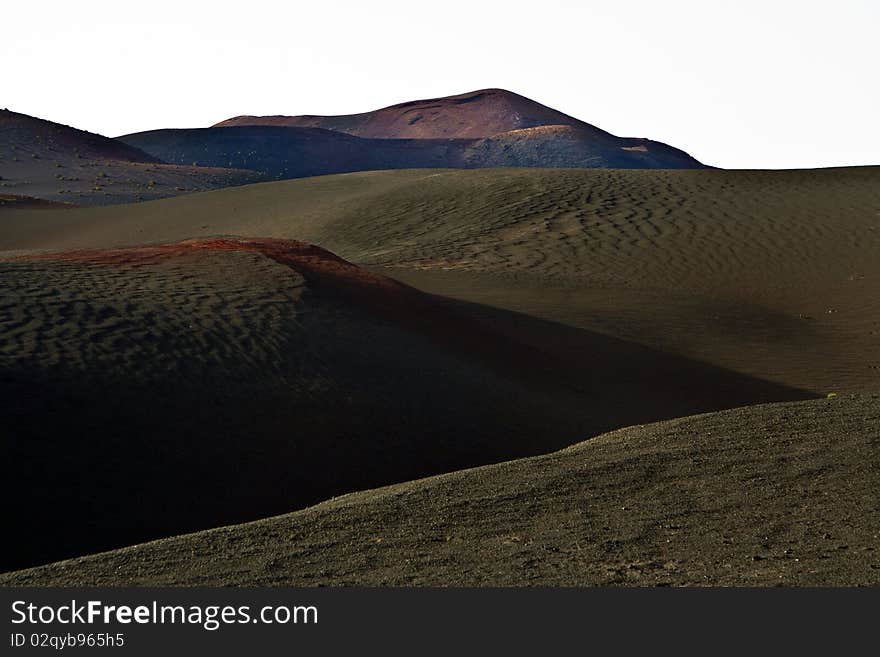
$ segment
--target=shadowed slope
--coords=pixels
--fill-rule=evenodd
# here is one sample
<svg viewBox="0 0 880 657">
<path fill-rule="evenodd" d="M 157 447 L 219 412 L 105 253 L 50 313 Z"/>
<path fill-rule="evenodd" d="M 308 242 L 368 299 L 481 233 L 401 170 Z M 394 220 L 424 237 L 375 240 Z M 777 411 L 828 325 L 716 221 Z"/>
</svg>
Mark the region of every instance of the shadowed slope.
<svg viewBox="0 0 880 657">
<path fill-rule="evenodd" d="M 0 393 L 4 463 L 16 464 L 5 481 L 17 493 L 6 522 L 17 528 L 19 539 L 5 546 L 4 570 L 163 536 L 285 512 L 345 492 L 555 449 L 619 425 L 760 401 L 804 398 L 808 394 L 593 334 L 542 322 L 526 331 L 537 320 L 508 314 L 483 322 L 462 308 L 351 264 L 319 248 L 285 240 L 220 238 L 144 247 L 35 255 L 0 262 Z"/>
<path fill-rule="evenodd" d="M 6 110 L 0 112 L 0 192 L 86 205 L 102 205 L 173 196 L 183 193 L 255 182 L 262 178 L 252 172 L 176 166 L 171 166 L 137 148 L 110 138 Z"/>
<path fill-rule="evenodd" d="M 361 138 L 327 129 L 272 126 L 236 126 L 223 128 L 159 130 L 122 136 L 118 139 L 171 163 L 249 169 L 265 173 L 272 178 L 283 179 L 359 171 L 422 168 L 559 167 L 574 168 L 692 168 L 684 154 L 670 147 L 645 140 L 632 140 L 633 147 L 609 148 L 592 142 L 583 128 L 564 126 L 549 126 L 511 131 L 482 139 L 387 139 Z"/>
<path fill-rule="evenodd" d="M 247 524 L 173 538 L 6 575 L 0 579 L 5 586 L 184 585 L 255 585 L 260 586 L 357 585 L 512 586 L 527 585 L 647 585 L 832 586 L 880 584 L 880 548 L 876 529 L 880 524 L 880 398 L 876 395 L 751 407 L 622 429 L 553 454 L 469 470 L 340 497 L 299 512 Z"/>
<path fill-rule="evenodd" d="M 168 162 L 182 164 L 197 161 L 200 165 L 234 167 L 264 172 L 272 178 L 285 179 L 359 171 L 388 169 L 465 166 L 464 154 L 468 142 L 460 140 L 414 140 L 362 139 L 351 135 L 323 129 L 268 126 L 239 126 L 227 128 L 180 129 L 150 131 L 122 136 L 118 140 L 138 147 Z"/>
</svg>

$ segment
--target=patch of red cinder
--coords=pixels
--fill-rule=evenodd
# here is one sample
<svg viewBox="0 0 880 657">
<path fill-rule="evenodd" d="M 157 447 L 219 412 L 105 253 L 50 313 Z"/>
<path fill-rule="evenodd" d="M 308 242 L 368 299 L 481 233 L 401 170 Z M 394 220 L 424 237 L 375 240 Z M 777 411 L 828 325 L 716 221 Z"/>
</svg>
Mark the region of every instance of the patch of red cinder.
<svg viewBox="0 0 880 657">
<path fill-rule="evenodd" d="M 188 240 L 176 243 L 96 250 L 79 250 L 38 254 L 17 257 L 16 260 L 44 260 L 87 263 L 97 265 L 147 265 L 194 253 L 216 251 L 234 251 L 257 252 L 297 271 L 308 279 L 331 279 L 338 283 L 355 284 L 387 289 L 412 289 L 394 280 L 365 270 L 317 246 L 299 241 L 278 239 L 214 238 Z"/>
<path fill-rule="evenodd" d="M 231 251 L 256 252 L 290 268 L 304 277 L 309 288 L 342 296 L 347 300 L 409 324 L 415 310 L 432 305 L 429 296 L 393 279 L 370 272 L 351 263 L 320 247 L 299 241 L 267 238 L 213 238 L 188 240 L 176 243 L 98 250 L 80 250 L 19 256 L 14 260 L 69 262 L 84 263 L 97 266 L 140 265 L 156 264 L 171 259 L 196 253 Z M 421 324 L 422 317 L 416 319 Z"/>
</svg>

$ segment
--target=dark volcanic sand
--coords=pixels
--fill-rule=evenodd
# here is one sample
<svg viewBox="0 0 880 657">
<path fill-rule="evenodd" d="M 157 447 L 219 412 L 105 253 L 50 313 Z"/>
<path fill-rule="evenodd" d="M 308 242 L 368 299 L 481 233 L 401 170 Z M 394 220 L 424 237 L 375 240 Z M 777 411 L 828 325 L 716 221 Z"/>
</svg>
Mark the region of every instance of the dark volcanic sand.
<svg viewBox="0 0 880 657">
<path fill-rule="evenodd" d="M 385 558 L 363 550 L 358 528 L 370 523 L 338 507 L 307 535 L 255 538 L 241 572 L 204 572 L 239 582 L 283 582 L 294 569 L 316 581 L 508 582 L 547 581 L 661 583 L 873 583 L 870 539 L 876 544 L 876 391 L 880 389 L 880 222 L 880 168 L 815 171 L 725 172 L 522 170 L 374 172 L 251 186 L 125 207 L 6 211 L 0 224 L 2 397 L 17 433 L 4 439 L 4 461 L 19 463 L 11 483 L 30 493 L 21 515 L 11 519 L 27 540 L 9 544 L 21 566 L 176 533 L 291 511 L 341 493 L 499 460 L 548 452 L 618 427 L 737 406 L 838 392 L 840 397 L 799 407 L 769 406 L 686 420 L 700 431 L 669 434 L 682 461 L 659 461 L 651 428 L 613 434 L 638 436 L 580 478 L 560 473 L 539 489 L 553 506 L 518 494 L 526 475 L 481 490 L 465 473 L 448 476 L 463 489 L 447 491 L 453 507 L 434 510 L 462 529 L 458 544 L 415 523 L 409 541 L 406 509 L 376 515 L 404 547 Z M 36 251 L 110 248 L 226 234 L 303 239 L 442 297 L 431 297 L 395 283 L 365 287 L 282 258 L 277 245 L 263 238 L 220 248 L 164 247 L 167 257 L 143 260 L 153 247 L 42 259 Z M 547 537 L 570 535 L 580 498 L 573 481 L 596 482 L 596 522 L 565 552 Z M 532 542 L 520 561 L 501 561 L 496 581 L 485 553 L 496 559 L 518 546 L 528 526 Z M 630 520 L 610 520 L 614 508 L 630 507 L 626 497 L 651 510 Z M 519 502 L 496 520 L 463 513 L 464 507 L 502 509 L 505 500 Z M 197 581 L 182 555 L 180 571 L 163 581 Z M 319 574 L 321 545 L 335 567 Z M 517 537 L 494 544 L 480 531 Z M 294 557 L 284 552 L 289 538 L 302 547 Z M 672 533 L 651 534 L 655 519 Z M 676 517 L 662 524 L 667 506 Z"/>
<path fill-rule="evenodd" d="M 880 166 L 844 169 L 789 171 L 636 171 L 558 170 L 394 171 L 331 176 L 251 186 L 117 208 L 85 208 L 65 212 L 9 211 L 0 225 L 0 250 L 95 248 L 170 241 L 222 234 L 300 239 L 325 247 L 350 261 L 369 266 L 429 292 L 536 317 L 819 394 L 880 390 Z"/>
<path fill-rule="evenodd" d="M 12 524 L 23 529 L 23 539 L 7 547 L 6 568 L 18 567 L 176 533 L 247 520 L 302 507 L 337 494 L 466 467 L 550 451 L 618 426 L 763 401 L 806 398 L 810 394 L 610 338 L 510 314 L 486 322 L 469 318 L 466 309 L 357 267 L 315 246 L 285 240 L 218 238 L 157 246 L 21 256 L 1 262 L 0 365 L 6 463 L 17 463 L 7 482 L 22 494 L 10 513 Z M 503 328 L 523 321 L 541 331 L 536 337 Z"/>
<path fill-rule="evenodd" d="M 553 454 L 469 470 L 341 497 L 302 511 L 252 523 L 173 538 L 1 576 L 2 585 L 437 585 L 441 586 L 598 585 L 879 585 L 880 577 L 880 397 L 876 395 L 757 406 L 622 429 Z"/>
</svg>

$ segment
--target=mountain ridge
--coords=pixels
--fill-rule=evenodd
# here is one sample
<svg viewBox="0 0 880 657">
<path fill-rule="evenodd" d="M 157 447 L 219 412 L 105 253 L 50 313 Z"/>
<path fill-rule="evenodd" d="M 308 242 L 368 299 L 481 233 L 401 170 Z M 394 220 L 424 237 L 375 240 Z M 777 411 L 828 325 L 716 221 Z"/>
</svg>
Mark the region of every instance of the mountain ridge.
<svg viewBox="0 0 880 657">
<path fill-rule="evenodd" d="M 298 127 L 321 127 L 362 137 L 375 138 L 481 138 L 512 130 L 550 125 L 569 125 L 588 129 L 598 136 L 614 138 L 610 133 L 524 96 L 503 89 L 491 88 L 443 97 L 408 101 L 361 113 L 331 116 L 313 115 L 259 117 L 244 115 L 222 121 L 211 127 L 227 127 L 233 125 L 284 125 Z"/>
<path fill-rule="evenodd" d="M 298 128 L 318 128 L 367 139 L 406 140 L 471 139 L 470 149 L 479 151 L 482 145 L 478 140 L 495 139 L 513 132 L 553 128 L 558 138 L 559 128 L 567 128 L 566 136 L 576 135 L 581 151 L 590 153 L 569 164 L 557 160 L 546 164 L 543 159 L 513 157 L 511 163 L 499 166 L 598 166 L 616 168 L 708 168 L 681 149 L 648 139 L 619 137 L 593 125 L 521 95 L 502 89 L 490 88 L 444 97 L 409 101 L 362 113 L 329 116 L 313 115 L 286 116 L 282 115 L 261 116 L 241 115 L 217 123 L 212 128 L 263 126 Z M 546 141 L 552 137 L 545 132 L 519 134 L 519 138 L 538 135 L 544 140 L 542 147 L 551 150 L 555 145 Z M 479 158 L 466 154 L 463 158 L 475 166 L 494 166 L 492 162 L 475 163 Z M 634 153 L 648 153 L 646 157 L 631 157 Z"/>
<path fill-rule="evenodd" d="M 709 168 L 678 148 L 643 138 L 621 138 L 525 97 L 497 88 L 440 98 L 410 101 L 370 112 L 336 116 L 303 115 L 299 116 L 235 117 L 206 128 L 157 130 L 124 135 L 118 139 L 167 162 L 252 169 L 280 179 L 374 170 L 421 168 L 490 168 L 494 167 L 629 168 L 694 169 Z"/>
</svg>

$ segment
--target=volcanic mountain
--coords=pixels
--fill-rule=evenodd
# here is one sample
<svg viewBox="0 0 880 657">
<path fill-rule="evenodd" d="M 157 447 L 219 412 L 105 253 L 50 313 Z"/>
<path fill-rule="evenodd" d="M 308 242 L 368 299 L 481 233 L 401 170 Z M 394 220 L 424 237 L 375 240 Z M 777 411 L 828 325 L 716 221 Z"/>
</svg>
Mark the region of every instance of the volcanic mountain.
<svg viewBox="0 0 880 657">
<path fill-rule="evenodd" d="M 485 89 L 447 97 L 406 102 L 377 110 L 358 114 L 337 116 L 239 116 L 217 123 L 218 127 L 250 125 L 264 125 L 323 128 L 366 138 L 399 139 L 479 139 L 510 131 L 545 126 L 569 126 L 577 128 L 596 139 L 611 140 L 619 139 L 596 127 L 518 94 L 501 89 Z"/>
<path fill-rule="evenodd" d="M 621 138 L 516 94 L 503 90 L 491 89 L 445 98 L 410 102 L 367 113 L 346 116 L 238 117 L 224 121 L 209 129 L 181 130 L 159 130 L 122 136 L 118 139 L 169 162 L 247 168 L 262 171 L 277 179 L 366 170 L 417 168 L 551 167 L 588 168 L 706 168 L 689 155 L 671 146 L 645 139 Z"/>
<path fill-rule="evenodd" d="M 252 171 L 202 168 L 166 165 L 161 159 L 120 141 L 12 111 L 2 110 L 0 114 L 0 194 L 16 197 L 30 197 L 76 205 L 102 205 L 173 196 L 186 192 L 211 189 L 258 181 L 262 178 Z"/>
</svg>

